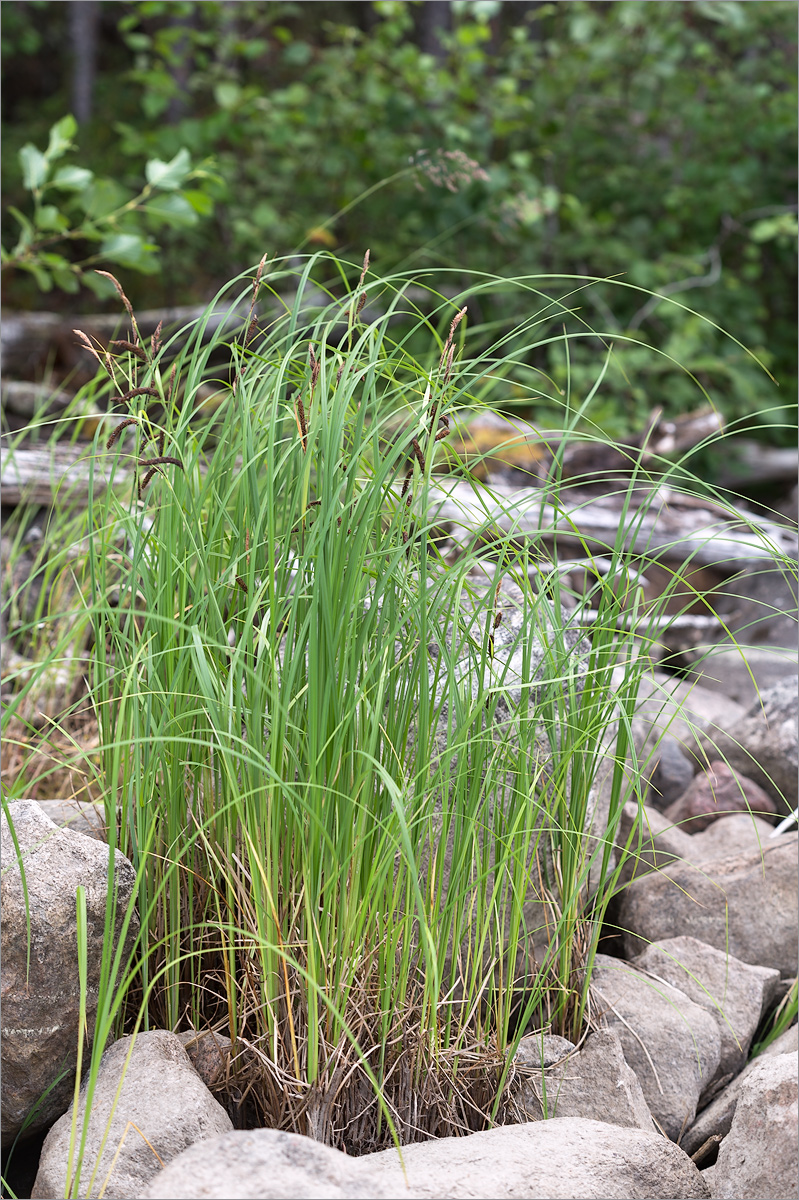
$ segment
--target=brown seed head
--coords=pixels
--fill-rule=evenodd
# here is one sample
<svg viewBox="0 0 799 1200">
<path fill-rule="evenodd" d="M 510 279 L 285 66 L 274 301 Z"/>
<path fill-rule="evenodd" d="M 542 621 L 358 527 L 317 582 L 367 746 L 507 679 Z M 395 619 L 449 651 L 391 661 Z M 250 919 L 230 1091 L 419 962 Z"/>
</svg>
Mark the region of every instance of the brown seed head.
<svg viewBox="0 0 799 1200">
<path fill-rule="evenodd" d="M 140 501 L 143 499 L 143 493 L 149 483 L 158 470 L 158 467 L 152 467 L 138 484 L 138 497 Z"/>
<path fill-rule="evenodd" d="M 257 292 L 268 258 L 268 253 L 265 253 L 260 261 L 254 282 L 254 292 Z"/>
<path fill-rule="evenodd" d="M 296 400 L 296 413 L 295 413 L 303 451 L 307 452 L 307 425 L 305 412 L 301 394 L 298 393 Z"/>
<path fill-rule="evenodd" d="M 309 344 L 309 358 L 312 372 L 311 381 L 312 390 L 315 385 L 319 375 L 321 367 L 321 360 L 316 357 L 312 344 Z"/>
<path fill-rule="evenodd" d="M 151 468 L 166 464 L 174 465 L 183 470 L 183 464 L 178 458 L 170 456 L 159 456 L 149 459 L 138 459 L 138 466 Z"/>
<path fill-rule="evenodd" d="M 109 272 L 95 269 L 95 273 L 110 280 L 118 293 L 130 317 L 133 325 L 134 336 L 138 339 L 138 333 L 133 308 L 121 285 L 114 275 Z"/>
<path fill-rule="evenodd" d="M 167 403 L 171 403 L 173 398 L 173 394 L 175 386 L 176 377 L 177 363 L 173 363 L 167 390 Z"/>
<path fill-rule="evenodd" d="M 367 249 L 364 256 L 363 264 L 358 287 L 360 288 L 362 285 L 369 266 L 370 258 L 370 250 Z"/>
<path fill-rule="evenodd" d="M 153 387 L 141 387 L 134 388 L 123 394 L 118 395 L 115 399 L 116 403 L 127 401 L 139 395 L 147 395 L 158 399 L 159 395 L 158 391 Z"/>
<path fill-rule="evenodd" d="M 83 331 L 75 329 L 72 331 L 78 338 L 84 347 L 97 359 L 98 363 L 102 364 L 102 360 L 98 351 L 89 338 Z"/>
<path fill-rule="evenodd" d="M 117 347 L 130 352 L 143 361 L 148 361 L 148 357 L 146 352 L 142 346 L 123 339 L 115 340 L 110 341 L 110 346 Z"/>
<path fill-rule="evenodd" d="M 139 425 L 138 419 L 134 417 L 129 417 L 119 423 L 108 439 L 105 447 L 110 450 L 120 437 L 125 428 L 131 425 Z"/>
<path fill-rule="evenodd" d="M 456 315 L 451 324 L 449 332 L 442 353 L 439 365 L 439 371 L 448 358 L 450 349 L 453 345 L 455 331 L 467 312 L 468 306 L 464 306 Z"/>
</svg>

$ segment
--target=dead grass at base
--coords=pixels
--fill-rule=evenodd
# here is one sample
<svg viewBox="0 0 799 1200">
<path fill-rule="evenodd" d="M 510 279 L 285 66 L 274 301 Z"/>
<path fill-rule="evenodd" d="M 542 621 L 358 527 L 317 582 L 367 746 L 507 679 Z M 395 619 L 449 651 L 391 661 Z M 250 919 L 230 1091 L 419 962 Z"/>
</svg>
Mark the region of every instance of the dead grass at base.
<svg viewBox="0 0 799 1200">
<path fill-rule="evenodd" d="M 239 923 L 234 949 L 235 971 L 224 951 L 219 926 L 208 921 L 208 873 L 196 859 L 192 867 L 194 912 L 183 911 L 185 963 L 192 959 L 193 984 L 186 971 L 178 985 L 186 1019 L 178 1028 L 209 1029 L 232 1037 L 228 1064 L 211 1088 L 238 1128 L 272 1128 L 305 1135 L 356 1157 L 394 1146 L 395 1133 L 401 1145 L 461 1135 L 528 1119 L 516 1104 L 511 1086 L 514 1071 L 506 1072 L 507 1052 L 486 1022 L 487 1007 L 461 1001 L 441 1003 L 433 1020 L 426 1002 L 421 965 L 413 967 L 404 1005 L 387 1012 L 380 1004 L 385 993 L 376 951 L 365 949 L 346 990 L 331 995 L 347 1024 L 348 1034 L 320 999 L 320 1028 L 309 1029 L 306 978 L 286 957 L 278 965 L 279 982 L 266 1004 L 255 932 L 248 936 Z M 167 1027 L 168 987 L 165 983 L 151 997 L 149 1012 L 153 1025 Z M 540 1018 L 561 999 L 554 974 L 536 1016 Z M 128 1030 L 132 1027 L 143 999 L 136 986 L 127 994 Z M 151 946 L 162 946 L 165 926 L 162 900 L 149 939 Z M 313 1037 L 320 1065 L 316 1079 L 308 1082 L 309 1044 Z M 151 978 L 166 964 L 160 949 L 151 954 Z M 293 954 L 301 961 L 304 948 L 294 943 Z M 328 963 L 329 978 L 335 977 L 334 964 Z M 450 994 L 465 994 L 463 985 Z M 442 1030 L 449 1024 L 447 1045 Z M 379 1100 L 373 1076 L 380 1082 Z"/>
<path fill-rule="evenodd" d="M 313 1084 L 298 1078 L 283 1054 L 283 1039 L 278 1037 L 278 1062 L 273 1056 L 268 1039 L 248 1030 L 256 1015 L 245 1021 L 224 1076 L 212 1088 L 239 1128 L 267 1127 L 303 1134 L 355 1157 L 394 1146 L 394 1135 L 385 1114 L 387 1110 L 401 1145 L 472 1133 L 498 1125 L 515 1123 L 521 1118 L 506 1085 L 500 1090 L 506 1057 L 490 1039 L 479 1042 L 469 1030 L 461 1031 L 458 1048 L 437 1049 L 424 1029 L 420 1004 L 409 1003 L 405 1012 L 393 1013 L 392 1028 L 381 1052 L 383 1014 L 374 1005 L 369 979 L 364 979 L 358 998 L 349 1003 L 359 1011 L 352 1032 L 358 1044 L 345 1035 L 324 1046 L 324 1067 Z M 307 1031 L 302 1028 L 301 996 L 294 1007 L 301 1026 L 295 1030 L 300 1061 L 306 1062 Z M 378 1074 L 383 1053 L 381 1105 L 363 1062 L 367 1061 Z"/>
<path fill-rule="evenodd" d="M 96 780 L 100 761 L 100 742 L 97 722 L 90 710 L 84 708 L 57 721 L 48 722 L 42 729 L 33 729 L 25 722 L 11 719 L 4 730 L 0 751 L 0 771 L 4 793 L 41 801 L 54 800 L 103 801 L 103 790 Z"/>
</svg>

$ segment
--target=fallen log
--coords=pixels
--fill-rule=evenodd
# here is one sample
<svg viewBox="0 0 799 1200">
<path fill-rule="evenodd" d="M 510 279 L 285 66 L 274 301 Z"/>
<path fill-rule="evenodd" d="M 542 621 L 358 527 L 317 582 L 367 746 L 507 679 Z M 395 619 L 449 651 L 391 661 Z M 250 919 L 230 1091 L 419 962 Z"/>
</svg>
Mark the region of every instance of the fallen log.
<svg viewBox="0 0 799 1200">
<path fill-rule="evenodd" d="M 75 330 L 80 329 L 94 342 L 105 348 L 114 337 L 129 340 L 132 336 L 131 321 L 126 313 L 91 314 L 65 316 L 61 314 L 41 312 L 3 312 L 0 327 L 0 357 L 3 375 L 31 378 L 41 373 L 47 361 L 54 358 L 62 368 L 86 370 L 92 378 L 98 369 L 96 360 L 75 335 Z M 150 339 L 161 323 L 164 342 L 169 334 L 203 318 L 207 311 L 208 305 L 193 305 L 141 311 L 135 315 L 141 338 Z M 208 313 L 201 340 L 206 341 L 221 328 L 228 330 L 231 336 L 244 325 L 249 309 L 249 304 L 232 305 L 223 303 Z"/>
<path fill-rule="evenodd" d="M 85 395 L 78 395 L 43 384 L 24 381 L 1 379 L 0 384 L 0 399 L 6 426 L 12 430 L 23 431 L 28 435 L 37 428 L 41 437 L 57 431 L 59 437 L 67 433 L 72 438 L 91 439 L 99 424 L 104 423 L 110 428 L 123 419 L 120 415 L 107 413 Z"/>
<path fill-rule="evenodd" d="M 51 445 L 19 447 L 7 446 L 0 448 L 0 500 L 4 506 L 15 506 L 23 503 L 38 506 L 49 506 L 55 503 L 81 505 L 88 501 L 90 482 L 93 477 L 95 490 L 105 491 L 109 483 L 111 468 L 116 458 L 103 452 L 93 457 L 92 446 L 85 443 L 73 445 Z M 113 476 L 115 485 L 126 487 L 133 482 L 135 472 L 118 461 Z"/>
<path fill-rule="evenodd" d="M 730 575 L 754 563 L 786 558 L 795 561 L 799 550 L 799 540 L 793 530 L 732 506 L 724 507 L 705 500 L 680 494 L 665 486 L 639 492 L 625 518 L 622 505 L 626 489 L 601 496 L 581 494 L 578 489 L 564 488 L 556 505 L 547 489 L 536 487 L 519 489 L 498 483 L 478 491 L 468 482 L 441 479 L 430 487 L 428 517 L 437 524 L 446 525 L 454 547 L 464 550 L 476 541 L 493 542 L 498 532 L 523 542 L 538 541 L 551 550 L 554 544 L 587 548 L 593 552 L 608 553 L 616 543 L 621 521 L 625 521 L 624 542 L 626 548 L 650 560 L 690 562 L 698 566 L 715 566 Z"/>
<path fill-rule="evenodd" d="M 728 444 L 729 453 L 720 471 L 718 482 L 720 487 L 731 488 L 796 481 L 799 471 L 799 451 L 796 447 L 782 448 L 756 442 L 752 439 L 736 438 Z"/>
<path fill-rule="evenodd" d="M 126 312 L 115 312 L 65 316 L 61 313 L 4 311 L 0 328 L 0 361 L 3 375 L 34 379 L 54 356 L 68 369 L 87 366 L 94 376 L 96 362 L 75 336 L 74 329 L 80 329 L 102 347 L 106 347 L 111 339 L 132 339 L 131 321 Z M 202 339 L 204 344 L 221 329 L 230 337 L 243 329 L 250 313 L 250 298 L 245 296 L 239 303 L 225 298 L 212 307 L 207 304 L 167 307 L 135 312 L 136 322 L 142 339 L 150 339 L 160 323 L 165 343 L 171 334 L 195 322 L 204 320 Z M 261 289 L 255 314 L 261 327 L 292 310 L 298 300 L 295 290 L 272 292 Z M 333 302 L 329 294 L 313 284 L 303 288 L 301 308 L 303 319 L 313 320 L 319 312 L 329 308 Z M 439 295 L 456 295 L 456 289 L 444 287 L 435 292 L 423 287 L 407 287 L 403 294 L 411 306 L 426 310 L 439 302 Z M 374 320 L 386 312 L 385 304 L 370 298 L 363 319 Z M 349 298 L 341 297 L 341 329 L 347 329 L 346 307 Z M 247 285 L 242 280 L 242 292 Z"/>
<path fill-rule="evenodd" d="M 25 380 L 8 380 L 4 378 L 0 382 L 0 404 L 4 411 L 28 418 L 62 412 L 72 403 L 74 397 L 71 393 L 50 387 L 46 384 L 32 382 Z"/>
<path fill-rule="evenodd" d="M 0 358 L 3 373 L 32 378 L 43 365 L 54 341 L 65 324 L 65 319 L 61 314 L 45 312 L 29 312 L 23 313 L 3 311 L 0 323 Z"/>
<path fill-rule="evenodd" d="M 538 540 L 551 549 L 554 543 L 606 554 L 614 546 L 622 514 L 622 498 L 619 492 L 599 497 L 581 495 L 578 489 L 564 489 L 559 506 L 550 502 L 548 490 L 537 487 L 516 488 L 500 484 L 477 491 L 470 483 L 444 478 L 431 484 L 428 518 L 447 527 L 452 545 L 464 550 L 476 541 L 495 541 L 497 532 L 525 541 Z M 799 552 L 799 540 L 793 530 L 731 506 L 727 508 L 662 487 L 640 495 L 626 516 L 625 547 L 651 560 L 690 561 L 697 566 L 716 566 L 729 575 L 755 563 L 784 558 L 795 561 Z M 101 453 L 92 463 L 90 446 L 58 444 L 38 447 L 6 446 L 0 449 L 0 484 L 3 505 L 31 504 L 48 505 L 54 502 L 86 503 L 92 469 L 97 487 L 106 488 L 113 457 Z M 114 482 L 125 487 L 133 480 L 134 470 L 117 461 Z"/>
<path fill-rule="evenodd" d="M 660 408 L 652 412 L 642 433 L 628 436 L 623 444 L 609 443 L 595 437 L 591 440 L 569 437 L 564 445 L 565 434 L 560 430 L 541 429 L 531 421 L 518 417 L 509 417 L 492 410 L 460 413 L 448 444 L 468 465 L 473 475 L 482 479 L 495 477 L 497 468 L 514 468 L 542 481 L 547 477 L 556 458 L 563 477 L 587 484 L 596 476 L 601 476 L 603 483 L 611 479 L 628 477 L 634 468 L 642 466 L 656 473 L 664 464 L 661 460 L 711 441 L 724 431 L 723 419 L 716 410 L 707 407 L 672 419 L 665 419 Z"/>
</svg>

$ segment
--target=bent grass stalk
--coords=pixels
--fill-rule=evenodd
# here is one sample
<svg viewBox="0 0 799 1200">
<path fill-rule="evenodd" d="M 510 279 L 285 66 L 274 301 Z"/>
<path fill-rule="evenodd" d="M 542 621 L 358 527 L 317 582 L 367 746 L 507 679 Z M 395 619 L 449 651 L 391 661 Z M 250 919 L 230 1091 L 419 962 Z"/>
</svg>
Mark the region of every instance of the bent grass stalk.
<svg viewBox="0 0 799 1200">
<path fill-rule="evenodd" d="M 92 489 L 88 517 L 87 618 L 95 634 L 92 697 L 101 729 L 106 813 L 112 840 L 135 864 L 142 931 L 138 962 L 107 961 L 89 1072 L 94 1082 L 103 1046 L 115 1027 L 226 1028 L 237 1050 L 235 1070 L 249 1101 L 243 1120 L 302 1132 L 356 1152 L 505 1119 L 505 1085 L 515 1045 L 529 1022 L 580 1039 L 589 1016 L 589 978 L 601 928 L 625 858 L 641 840 L 640 816 L 624 848 L 615 848 L 623 804 L 643 799 L 632 725 L 648 653 L 680 573 L 647 613 L 623 581 L 643 557 L 628 548 L 637 521 L 633 492 L 645 473 L 639 460 L 624 486 L 607 575 L 575 607 L 557 570 L 537 592 L 530 580 L 546 549 L 556 563 L 560 535 L 544 526 L 531 544 L 506 504 L 505 533 L 494 540 L 492 583 L 478 584 L 479 548 L 442 561 L 427 498 L 453 413 L 482 399 L 544 340 L 588 335 L 548 327 L 571 316 L 567 301 L 518 282 L 541 306 L 533 317 L 471 358 L 452 359 L 458 313 L 469 299 L 437 300 L 429 318 L 405 299 L 406 279 L 375 280 L 362 271 L 354 290 L 304 316 L 302 295 L 329 265 L 341 281 L 343 265 L 316 254 L 299 273 L 296 302 L 264 332 L 253 326 L 254 301 L 285 273 L 280 263 L 258 269 L 243 343 L 228 345 L 204 318 L 165 346 L 109 366 L 131 410 L 125 434 L 91 460 L 111 476 L 124 455 L 160 460 L 146 490 Z M 497 651 L 497 583 L 515 582 L 520 615 L 516 665 Z M 576 404 L 566 389 L 563 442 L 585 428 L 612 351 L 608 350 L 591 393 Z M 193 410 L 197 389 L 212 379 L 225 397 L 212 422 Z M 360 297 L 368 291 L 388 296 L 386 316 L 363 324 Z M 556 506 L 563 486 L 561 451 L 546 489 Z M 218 379 L 212 355 L 223 348 L 233 362 L 230 379 Z M 154 392 L 163 403 L 158 419 L 133 405 Z M 415 351 L 426 342 L 439 344 L 432 366 Z M 177 355 L 170 381 L 163 379 L 165 354 Z M 594 813 L 603 770 L 607 806 Z M 237 281 L 223 295 L 233 312 L 238 302 Z M 591 628 L 579 626 L 580 612 L 596 609 Z M 477 497 L 498 499 L 472 478 Z"/>
</svg>

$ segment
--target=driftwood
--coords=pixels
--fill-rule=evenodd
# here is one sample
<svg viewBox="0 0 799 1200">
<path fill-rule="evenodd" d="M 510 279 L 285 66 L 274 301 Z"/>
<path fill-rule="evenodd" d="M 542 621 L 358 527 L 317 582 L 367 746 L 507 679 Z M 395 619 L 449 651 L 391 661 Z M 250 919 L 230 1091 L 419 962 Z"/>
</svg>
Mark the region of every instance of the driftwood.
<svg viewBox="0 0 799 1200">
<path fill-rule="evenodd" d="M 65 316 L 59 313 L 3 311 L 0 329 L 0 361 L 3 375 L 33 379 L 55 355 L 66 368 L 86 367 L 95 375 L 96 362 L 80 344 L 74 333 L 78 328 L 105 348 L 111 339 L 131 339 L 131 324 L 126 312 Z M 134 314 L 142 339 L 149 339 L 161 323 L 165 342 L 170 334 L 204 317 L 210 306 L 201 304 L 139 311 Z M 246 298 L 234 305 L 232 300 L 223 300 L 211 311 L 204 325 L 202 340 L 206 342 L 223 327 L 228 337 L 243 329 L 250 311 L 250 298 Z M 261 327 L 293 308 L 296 301 L 296 291 L 274 293 L 261 289 L 255 313 Z M 310 283 L 303 289 L 301 309 L 305 320 L 313 321 L 319 312 L 330 307 L 333 302 L 329 294 Z M 422 287 L 410 286 L 403 291 L 408 304 L 427 310 L 439 301 L 437 294 Z M 373 320 L 384 314 L 387 308 L 382 300 L 369 298 L 363 319 Z M 341 298 L 340 331 L 347 329 L 347 297 Z M 437 290 L 443 296 L 454 296 L 457 289 L 444 287 Z M 242 280 L 242 292 L 247 285 Z"/>
<path fill-rule="evenodd" d="M 0 357 L 3 373 L 31 377 L 43 366 L 53 344 L 66 322 L 61 314 L 45 312 L 20 313 L 3 311 L 0 323 Z"/>
<path fill-rule="evenodd" d="M 646 469 L 656 472 L 663 466 L 662 460 L 713 440 L 725 431 L 723 419 L 716 410 L 707 407 L 673 418 L 664 418 L 661 408 L 652 411 L 641 434 L 628 437 L 623 445 L 595 440 L 591 442 L 574 441 L 565 447 L 562 458 L 564 477 L 574 479 L 583 478 L 586 483 L 594 474 L 607 478 L 609 473 L 624 477 L 639 463 Z"/>
<path fill-rule="evenodd" d="M 35 415 L 45 415 L 62 412 L 67 408 L 74 398 L 71 393 L 53 388 L 47 385 L 23 380 L 11 380 L 1 379 L 0 384 L 0 402 L 4 411 L 13 413 L 21 417 L 31 418 Z"/>
<path fill-rule="evenodd" d="M 0 452 L 0 499 L 4 506 L 14 506 L 22 503 L 40 506 L 49 506 L 53 504 L 85 504 L 88 500 L 90 478 L 93 472 L 94 488 L 103 491 L 107 487 L 114 456 L 102 452 L 92 460 L 92 446 L 84 443 L 72 445 L 45 445 L 38 447 L 1 447 Z M 131 485 L 135 471 L 118 462 L 114 475 L 114 482 L 121 486 Z"/>
<path fill-rule="evenodd" d="M 563 431 L 541 429 L 532 422 L 521 418 L 510 418 L 489 410 L 475 414 L 464 413 L 459 416 L 449 444 L 479 478 L 501 477 L 503 469 L 517 470 L 542 481 L 549 475 L 554 461 L 558 460 L 560 473 L 567 479 L 581 479 L 587 484 L 596 474 L 604 484 L 610 479 L 626 478 L 637 464 L 656 473 L 664 456 L 682 453 L 723 433 L 723 420 L 714 409 L 704 408 L 673 419 L 665 419 L 660 408 L 653 411 L 642 433 L 629 437 L 624 444 L 605 442 L 599 439 L 581 440 L 571 437 L 565 446 Z"/>
<path fill-rule="evenodd" d="M 449 538 L 457 548 L 494 540 L 497 531 L 525 541 L 538 541 L 551 548 L 555 536 L 559 545 L 605 554 L 613 547 L 622 517 L 620 492 L 588 497 L 575 488 L 565 488 L 558 506 L 552 504 L 547 490 L 536 487 L 515 488 L 501 483 L 478 492 L 470 483 L 444 478 L 431 485 L 429 517 L 439 524 L 446 524 Z M 753 564 L 783 557 L 795 560 L 799 551 L 799 539 L 791 529 L 738 509 L 729 509 L 661 487 L 653 492 L 640 492 L 636 507 L 627 514 L 625 544 L 646 559 L 691 562 L 697 566 L 715 566 L 730 574 Z M 88 494 L 92 449 L 87 444 L 5 448 L 0 449 L 0 483 L 3 505 L 29 503 L 46 506 L 56 501 L 85 502 Z M 93 462 L 95 482 L 105 488 L 113 457 L 102 453 Z M 118 462 L 115 482 L 125 487 L 133 480 L 134 470 Z"/>
<path fill-rule="evenodd" d="M 720 471 L 718 482 L 720 487 L 731 488 L 785 482 L 796 482 L 799 471 L 799 451 L 796 447 L 781 448 L 764 444 L 745 438 L 736 438 L 725 444 L 726 460 Z"/>
<path fill-rule="evenodd" d="M 470 483 L 442 479 L 431 487 L 429 517 L 446 528 L 454 546 L 463 550 L 477 539 L 484 542 L 494 540 L 497 532 L 528 542 L 589 548 L 603 554 L 614 546 L 622 518 L 622 494 L 587 495 L 574 488 L 565 488 L 556 507 L 547 489 L 496 484 L 478 493 Z M 795 531 L 739 509 L 729 509 L 663 488 L 639 493 L 636 506 L 625 516 L 625 545 L 646 559 L 683 562 L 690 561 L 697 566 L 715 566 L 731 574 L 757 562 L 770 562 L 783 556 L 796 560 L 799 544 Z"/>
<path fill-rule="evenodd" d="M 66 317 L 60 314 L 41 312 L 4 312 L 0 326 L 0 351 L 3 375 L 34 378 L 44 367 L 48 360 L 54 357 L 67 369 L 86 369 L 93 378 L 97 367 L 96 360 L 81 344 L 74 331 L 79 329 L 104 348 L 112 338 L 131 339 L 130 318 L 124 313 L 75 315 Z M 148 340 L 161 323 L 165 341 L 170 333 L 200 319 L 205 314 L 207 306 L 196 305 L 142 311 L 135 316 L 141 336 Z M 228 328 L 230 335 L 242 327 L 249 310 L 249 305 L 222 304 L 209 315 L 204 328 L 203 341 L 207 340 L 222 327 Z"/>
</svg>

